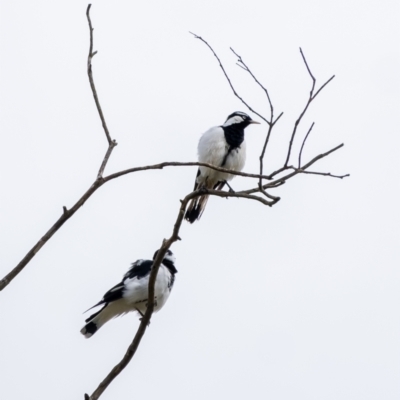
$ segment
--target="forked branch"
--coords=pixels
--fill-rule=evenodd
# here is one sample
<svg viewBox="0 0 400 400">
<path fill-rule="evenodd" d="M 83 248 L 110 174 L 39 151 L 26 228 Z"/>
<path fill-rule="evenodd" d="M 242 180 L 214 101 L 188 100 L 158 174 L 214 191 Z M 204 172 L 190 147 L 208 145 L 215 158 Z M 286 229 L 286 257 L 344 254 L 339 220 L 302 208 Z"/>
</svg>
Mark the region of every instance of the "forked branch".
<svg viewBox="0 0 400 400">
<path fill-rule="evenodd" d="M 317 91 L 318 92 L 314 93 L 316 82 L 316 78 L 313 76 L 303 52 L 300 47 L 300 52 L 305 65 L 308 72 L 312 80 L 312 84 L 310 92 L 309 97 L 303 110 L 295 122 L 294 126 L 289 143 L 288 150 L 285 162 L 283 167 L 287 167 L 290 159 L 293 144 L 296 133 L 299 125 L 307 111 L 309 107 L 312 102 L 326 85 L 334 79 L 335 75 L 331 76 Z"/>
</svg>

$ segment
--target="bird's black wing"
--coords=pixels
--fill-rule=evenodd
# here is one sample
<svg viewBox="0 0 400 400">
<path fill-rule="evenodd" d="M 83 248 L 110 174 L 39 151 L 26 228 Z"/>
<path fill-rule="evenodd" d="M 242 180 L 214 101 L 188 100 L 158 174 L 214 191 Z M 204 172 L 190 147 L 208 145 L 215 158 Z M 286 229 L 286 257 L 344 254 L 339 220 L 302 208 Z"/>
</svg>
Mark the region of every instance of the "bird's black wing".
<svg viewBox="0 0 400 400">
<path fill-rule="evenodd" d="M 123 297 L 123 293 L 125 288 L 125 280 L 130 279 L 136 278 L 138 279 L 142 278 L 150 273 L 153 261 L 149 260 L 139 260 L 132 264 L 130 269 L 128 271 L 124 276 L 122 282 L 116 285 L 107 292 L 103 297 L 102 301 L 98 305 L 102 303 L 109 303 L 117 300 Z"/>
<path fill-rule="evenodd" d="M 132 279 L 136 277 L 139 279 L 145 276 L 150 273 L 152 264 L 153 262 L 150 260 L 139 260 L 135 262 L 124 276 L 122 282 L 119 283 L 106 292 L 103 297 L 102 300 L 87 310 L 88 311 L 98 306 L 112 302 L 121 299 L 123 295 L 125 287 L 125 281 L 128 279 Z M 90 319 L 99 313 L 97 313 L 88 318 Z"/>
<path fill-rule="evenodd" d="M 152 260 L 139 260 L 134 263 L 133 263 L 131 267 L 125 275 L 124 274 L 123 282 L 128 279 L 132 279 L 135 278 L 140 279 L 144 277 L 150 273 L 153 262 Z"/>
<path fill-rule="evenodd" d="M 96 304 L 84 312 L 86 312 L 96 307 L 104 304 L 106 305 L 111 302 L 119 299 L 122 298 L 124 286 L 124 282 L 120 282 L 120 283 L 116 285 L 107 292 L 106 292 L 101 301 Z M 91 318 L 95 316 L 100 312 L 96 312 L 96 313 L 89 317 L 88 320 L 93 319 Z"/>
</svg>

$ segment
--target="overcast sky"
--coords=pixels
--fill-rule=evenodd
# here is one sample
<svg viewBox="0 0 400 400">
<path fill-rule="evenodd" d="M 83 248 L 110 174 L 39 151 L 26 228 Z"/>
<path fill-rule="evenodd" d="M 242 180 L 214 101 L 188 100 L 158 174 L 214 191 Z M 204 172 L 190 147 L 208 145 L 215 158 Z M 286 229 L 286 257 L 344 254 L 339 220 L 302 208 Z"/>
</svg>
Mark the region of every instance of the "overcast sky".
<svg viewBox="0 0 400 400">
<path fill-rule="evenodd" d="M 335 73 L 336 77 L 309 109 L 295 145 L 296 150 L 312 121 L 316 123 L 302 156 L 305 161 L 343 142 L 346 146 L 315 166 L 314 170 L 352 175 L 344 180 L 307 175 L 298 177 L 272 192 L 283 199 L 272 209 L 246 200 L 211 198 L 200 222 L 181 227 L 182 241 L 173 245 L 179 273 L 170 299 L 162 311 L 154 316 L 135 358 L 107 390 L 101 399 L 148 399 L 395 400 L 400 396 L 399 149 L 400 103 L 399 0 L 267 1 L 99 1 L 92 5 L 96 55 L 92 63 L 96 84 L 112 137 L 118 142 L 105 173 L 163 161 L 195 161 L 198 138 L 209 127 L 222 124 L 230 112 L 247 109 L 234 97 L 211 52 L 188 31 L 204 36 L 219 54 L 239 92 L 256 109 L 268 117 L 268 105 L 263 93 L 237 65 L 230 46 L 250 65 L 260 81 L 268 87 L 277 112 L 283 112 L 266 155 L 267 172 L 281 166 L 292 125 L 306 102 L 311 82 L 298 51 L 301 46 L 320 85 Z M 0 295 L 0 370 L 2 399 L 82 399 L 85 392 L 90 393 L 121 358 L 137 330 L 139 320 L 134 313 L 112 321 L 88 341 L 79 333 L 84 321 L 83 311 L 99 301 L 104 292 L 119 281 L 133 260 L 150 257 L 172 230 L 180 200 L 192 189 L 197 168 L 187 167 L 137 173 L 110 182 L 93 195 L 81 210 L 48 242 L 20 275 Z M 24 1 L 1 2 L 0 17 L 0 112 L 1 122 L 0 273 L 3 278 L 58 218 L 64 206 L 71 207 L 93 181 L 107 146 L 87 79 L 86 62 L 89 42 L 85 2 Z M 244 171 L 257 173 L 259 151 L 268 129 L 265 124 L 246 129 L 248 156 Z M 238 177 L 231 183 L 236 190 L 250 188 L 255 183 Z"/>
</svg>

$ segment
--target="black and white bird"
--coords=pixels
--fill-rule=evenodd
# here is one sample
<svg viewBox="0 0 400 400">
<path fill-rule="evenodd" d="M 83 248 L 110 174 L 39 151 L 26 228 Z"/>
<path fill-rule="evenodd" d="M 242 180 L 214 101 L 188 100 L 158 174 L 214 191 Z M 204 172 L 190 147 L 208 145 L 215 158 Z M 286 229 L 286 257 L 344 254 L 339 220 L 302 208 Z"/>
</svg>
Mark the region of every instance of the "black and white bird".
<svg viewBox="0 0 400 400">
<path fill-rule="evenodd" d="M 85 320 L 86 324 L 80 331 L 86 338 L 90 338 L 94 334 L 107 322 L 113 318 L 122 315 L 131 311 L 136 311 L 143 316 L 146 311 L 148 298 L 148 286 L 150 274 L 157 251 L 154 255 L 152 260 L 146 260 L 140 259 L 133 263 L 128 271 L 124 276 L 121 282 L 113 287 L 103 296 L 102 300 L 87 311 L 98 306 L 104 305 L 101 309 Z M 168 249 L 159 268 L 155 284 L 155 301 L 154 312 L 160 310 L 166 302 L 172 289 L 177 271 L 175 267 L 175 255 Z"/>
<path fill-rule="evenodd" d="M 220 126 L 213 127 L 204 133 L 199 140 L 198 149 L 198 161 L 229 169 L 236 171 L 241 171 L 244 167 L 246 156 L 246 144 L 244 134 L 244 129 L 251 124 L 259 124 L 259 122 L 252 120 L 250 116 L 243 112 L 238 111 L 230 114 L 224 124 Z M 233 179 L 234 175 L 214 170 L 201 166 L 198 170 L 194 186 L 194 190 L 205 189 L 212 189 L 221 190 L 228 181 Z M 185 219 L 191 223 L 199 219 L 204 211 L 209 195 L 205 194 L 191 200 L 185 215 Z"/>
</svg>

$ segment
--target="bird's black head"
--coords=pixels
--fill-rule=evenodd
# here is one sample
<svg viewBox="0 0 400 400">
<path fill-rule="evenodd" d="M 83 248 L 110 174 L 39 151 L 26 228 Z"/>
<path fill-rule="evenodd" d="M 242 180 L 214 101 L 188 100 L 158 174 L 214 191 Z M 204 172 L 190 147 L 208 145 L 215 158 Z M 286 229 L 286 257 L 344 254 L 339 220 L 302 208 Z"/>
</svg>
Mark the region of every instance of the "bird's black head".
<svg viewBox="0 0 400 400">
<path fill-rule="evenodd" d="M 231 114 L 227 117 L 227 119 L 223 125 L 223 127 L 227 127 L 231 125 L 239 125 L 243 128 L 246 128 L 248 125 L 253 124 L 258 124 L 260 123 L 253 120 L 252 120 L 250 116 L 243 112 L 238 111 Z"/>
<path fill-rule="evenodd" d="M 174 264 L 175 263 L 176 259 L 172 252 L 168 249 L 166 252 L 162 261 L 162 264 L 166 267 L 167 267 L 171 274 L 173 275 L 178 272 Z M 153 259 L 154 261 L 157 256 L 159 250 L 158 250 L 154 253 Z"/>
<path fill-rule="evenodd" d="M 168 249 L 165 254 L 162 262 L 166 261 L 173 264 L 175 263 L 176 259 L 173 253 Z M 154 253 L 153 259 L 154 261 L 157 256 L 159 250 L 158 250 Z"/>
</svg>

